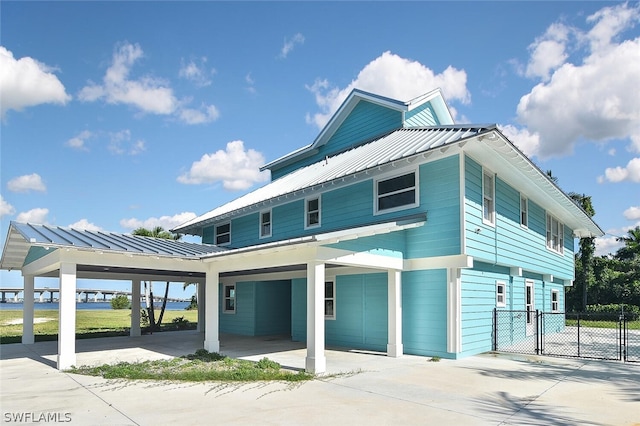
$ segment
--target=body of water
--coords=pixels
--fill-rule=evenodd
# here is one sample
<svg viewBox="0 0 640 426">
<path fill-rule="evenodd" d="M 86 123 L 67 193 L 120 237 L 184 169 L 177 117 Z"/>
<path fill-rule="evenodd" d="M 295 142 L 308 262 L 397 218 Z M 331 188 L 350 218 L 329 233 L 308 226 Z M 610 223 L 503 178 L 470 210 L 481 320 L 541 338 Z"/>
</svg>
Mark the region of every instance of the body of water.
<svg viewBox="0 0 640 426">
<path fill-rule="evenodd" d="M 76 310 L 112 310 L 110 302 L 84 302 L 82 303 L 76 303 Z M 58 302 L 54 302 L 50 303 L 46 302 L 34 302 L 34 310 L 58 310 L 59 306 Z M 16 303 L 8 302 L 6 303 L 0 303 L 0 310 L 23 310 L 23 302 Z M 184 310 L 189 304 L 189 302 L 167 302 L 166 310 Z M 156 309 L 160 309 L 162 305 L 161 302 L 157 302 L 153 304 Z M 140 307 L 145 308 L 146 304 L 142 302 Z"/>
</svg>

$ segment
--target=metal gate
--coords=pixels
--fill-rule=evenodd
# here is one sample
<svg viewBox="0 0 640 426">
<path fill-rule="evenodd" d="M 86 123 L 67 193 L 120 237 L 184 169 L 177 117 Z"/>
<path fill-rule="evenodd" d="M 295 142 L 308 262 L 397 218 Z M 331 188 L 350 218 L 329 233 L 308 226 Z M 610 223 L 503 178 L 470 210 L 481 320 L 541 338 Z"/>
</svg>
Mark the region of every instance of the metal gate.
<svg viewBox="0 0 640 426">
<path fill-rule="evenodd" d="M 612 360 L 628 362 L 640 362 L 640 319 L 624 314 L 615 317 L 610 314 L 547 312 L 535 311 L 534 333 L 530 333 L 531 325 L 527 318 L 528 312 L 524 310 L 519 311 L 494 309 L 493 327 L 493 347 L 494 351 L 554 356 Z"/>
</svg>

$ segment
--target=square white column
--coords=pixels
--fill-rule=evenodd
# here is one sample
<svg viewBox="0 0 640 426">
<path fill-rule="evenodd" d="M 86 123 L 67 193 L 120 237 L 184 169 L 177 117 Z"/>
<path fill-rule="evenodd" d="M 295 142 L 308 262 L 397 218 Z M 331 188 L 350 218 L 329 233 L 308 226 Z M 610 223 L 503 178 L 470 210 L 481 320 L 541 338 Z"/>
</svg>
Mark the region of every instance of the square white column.
<svg viewBox="0 0 640 426">
<path fill-rule="evenodd" d="M 401 271 L 395 270 L 388 270 L 388 336 L 387 355 L 391 357 L 399 357 L 403 355 L 402 330 L 402 302 L 401 279 Z"/>
<path fill-rule="evenodd" d="M 141 302 L 140 304 L 141 294 L 141 280 L 139 279 L 132 280 L 131 303 L 131 318 L 130 337 L 136 337 L 141 336 L 140 316 Z"/>
<path fill-rule="evenodd" d="M 305 361 L 306 371 L 312 373 L 319 374 L 326 372 L 326 360 L 324 352 L 325 344 L 324 296 L 325 286 L 325 264 L 318 262 L 307 263 L 307 356 Z"/>
<path fill-rule="evenodd" d="M 455 354 L 459 353 L 462 349 L 461 318 L 461 280 L 459 268 L 449 268 L 447 271 L 447 352 Z"/>
<path fill-rule="evenodd" d="M 23 325 L 22 344 L 34 344 L 34 276 L 24 276 L 23 279 L 24 286 L 23 295 Z"/>
<path fill-rule="evenodd" d="M 205 330 L 205 287 L 204 283 L 196 283 L 197 289 L 196 297 L 197 301 L 197 331 L 203 333 Z"/>
<path fill-rule="evenodd" d="M 219 335 L 219 273 L 216 271 L 211 271 L 206 273 L 205 284 L 206 289 L 205 290 L 205 332 L 204 349 L 210 352 L 219 352 L 220 348 Z"/>
<path fill-rule="evenodd" d="M 76 281 L 76 265 L 71 263 L 63 263 L 60 265 L 59 292 L 59 320 L 57 370 L 65 370 L 76 364 L 75 338 L 76 316 L 76 298 L 75 300 L 77 282 Z"/>
</svg>

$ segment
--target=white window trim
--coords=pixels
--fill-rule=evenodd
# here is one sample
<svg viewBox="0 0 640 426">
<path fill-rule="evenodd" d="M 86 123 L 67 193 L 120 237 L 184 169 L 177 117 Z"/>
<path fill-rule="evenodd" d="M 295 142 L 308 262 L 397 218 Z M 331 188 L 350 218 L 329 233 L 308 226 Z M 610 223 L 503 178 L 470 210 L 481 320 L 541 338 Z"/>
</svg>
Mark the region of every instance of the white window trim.
<svg viewBox="0 0 640 426">
<path fill-rule="evenodd" d="M 545 233 L 546 241 L 546 245 L 547 249 L 555 253 L 564 254 L 564 223 L 562 222 L 554 216 L 547 212 L 546 215 L 546 229 Z M 553 221 L 557 221 L 557 229 L 556 229 L 558 240 L 558 248 L 554 247 L 552 243 L 553 241 Z M 551 231 L 551 236 L 547 235 Z"/>
<path fill-rule="evenodd" d="M 374 203 L 373 207 L 374 215 L 390 213 L 414 208 L 419 206 L 420 192 L 420 187 L 419 168 L 409 168 L 398 172 L 385 174 L 374 179 L 373 191 L 374 191 L 373 203 Z M 381 210 L 378 209 L 378 200 L 379 196 L 378 191 L 378 184 L 379 182 L 410 174 L 413 173 L 415 177 L 414 196 L 414 201 L 413 203 L 393 208 Z"/>
<path fill-rule="evenodd" d="M 551 311 L 554 312 L 559 312 L 560 300 L 559 295 L 559 291 L 556 289 L 551 289 L 551 297 L 550 301 L 551 305 Z M 556 295 L 556 298 L 555 303 L 554 301 L 554 295 Z M 556 305 L 554 309 L 554 304 L 554 302 Z"/>
<path fill-rule="evenodd" d="M 319 196 L 314 196 L 305 198 L 304 203 L 304 229 L 310 229 L 317 228 L 321 226 L 322 218 L 322 200 L 321 195 L 317 195 Z M 308 208 L 309 201 L 315 200 L 316 198 L 318 201 L 318 224 L 309 224 L 309 216 L 310 212 Z"/>
<path fill-rule="evenodd" d="M 506 283 L 503 281 L 496 281 L 496 307 L 506 307 Z M 502 301 L 500 301 L 500 294 L 499 289 L 501 286 L 503 291 L 502 294 Z"/>
<path fill-rule="evenodd" d="M 259 216 L 259 238 L 267 238 L 272 236 L 273 222 L 273 216 L 272 209 L 270 209 L 266 210 L 260 211 Z M 269 231 L 267 234 L 263 233 L 263 214 L 265 214 L 268 213 L 270 218 L 269 223 Z"/>
<path fill-rule="evenodd" d="M 483 223 L 491 226 L 495 226 L 496 222 L 496 174 L 484 168 L 483 167 L 482 180 L 482 201 L 481 214 Z M 485 209 L 485 180 L 486 176 L 490 176 L 492 179 L 492 188 L 491 201 L 492 203 L 490 215 L 491 216 L 490 220 L 487 220 L 484 213 Z"/>
<path fill-rule="evenodd" d="M 231 233 L 232 231 L 231 222 L 224 222 L 226 223 L 222 223 L 215 225 L 214 230 L 214 237 L 215 245 L 220 246 L 225 246 L 231 244 Z M 229 225 L 229 233 L 228 231 L 229 237 L 229 241 L 224 243 L 218 243 L 218 236 L 219 238 L 218 229 L 219 227 L 226 226 L 224 225 Z"/>
<path fill-rule="evenodd" d="M 335 278 L 331 278 L 327 277 L 325 281 L 325 287 L 327 283 L 331 283 L 333 288 L 333 297 L 331 298 L 327 298 L 326 295 L 326 291 L 324 295 L 325 305 L 327 300 L 332 300 L 333 304 L 333 314 L 331 315 L 326 315 L 324 316 L 325 320 L 335 320 L 336 318 L 336 282 Z M 325 308 L 325 312 L 326 314 L 326 310 Z"/>
<path fill-rule="evenodd" d="M 225 314 L 235 314 L 237 309 L 237 294 L 236 290 L 237 288 L 235 283 L 230 284 L 223 284 L 223 291 L 221 300 L 222 304 L 222 312 Z M 234 293 L 234 297 L 226 297 L 227 292 L 225 291 L 229 287 L 233 287 Z M 227 309 L 226 299 L 233 299 L 233 303 L 234 309 Z"/>
<path fill-rule="evenodd" d="M 521 227 L 526 228 L 528 228 L 529 216 L 529 202 L 528 198 L 522 195 L 520 195 L 520 223 Z M 523 214 L 524 212 L 525 223 L 523 223 Z M 523 204 L 525 207 L 524 211 L 523 209 Z"/>
</svg>

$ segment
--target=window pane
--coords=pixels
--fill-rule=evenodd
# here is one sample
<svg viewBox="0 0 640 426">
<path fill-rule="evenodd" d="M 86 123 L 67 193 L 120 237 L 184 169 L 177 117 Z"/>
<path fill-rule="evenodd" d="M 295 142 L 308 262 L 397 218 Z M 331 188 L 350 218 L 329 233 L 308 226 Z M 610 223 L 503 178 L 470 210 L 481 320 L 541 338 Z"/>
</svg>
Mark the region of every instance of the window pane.
<svg viewBox="0 0 640 426">
<path fill-rule="evenodd" d="M 308 200 L 308 206 L 307 208 L 309 212 L 313 211 L 317 211 L 319 207 L 319 199 L 315 198 L 317 199 L 314 199 Z"/>
<path fill-rule="evenodd" d="M 415 203 L 415 189 L 411 189 L 397 194 L 379 197 L 378 204 L 378 210 L 392 209 L 393 208 L 411 204 Z"/>
<path fill-rule="evenodd" d="M 334 314 L 334 308 L 333 304 L 334 304 L 333 300 L 325 300 L 325 316 L 333 316 Z"/>
<path fill-rule="evenodd" d="M 415 173 L 411 173 L 409 174 L 378 182 L 378 194 L 383 195 L 388 193 L 410 188 L 415 187 Z"/>
<path fill-rule="evenodd" d="M 333 283 L 331 282 L 325 282 L 325 298 L 333 298 Z"/>
<path fill-rule="evenodd" d="M 225 299 L 225 310 L 227 311 L 231 311 L 235 310 L 235 300 L 231 298 L 227 299 Z"/>
<path fill-rule="evenodd" d="M 317 212 L 311 212 L 313 213 L 309 213 L 308 220 L 308 225 L 314 225 L 319 223 L 319 213 Z"/>
</svg>

